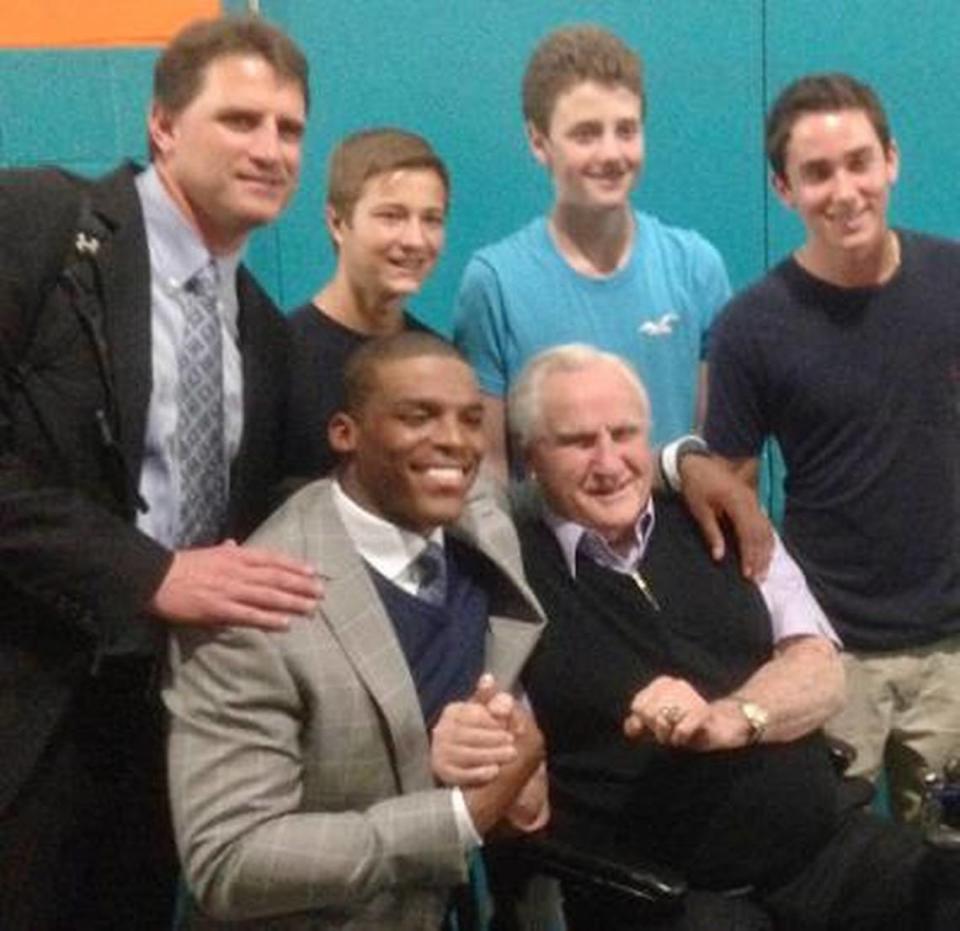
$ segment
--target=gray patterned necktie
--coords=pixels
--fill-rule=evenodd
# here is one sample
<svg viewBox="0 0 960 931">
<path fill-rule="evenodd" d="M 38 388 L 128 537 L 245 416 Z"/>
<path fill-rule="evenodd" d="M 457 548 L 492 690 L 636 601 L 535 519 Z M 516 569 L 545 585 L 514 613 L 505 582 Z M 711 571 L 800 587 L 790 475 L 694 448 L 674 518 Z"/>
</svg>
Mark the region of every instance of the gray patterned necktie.
<svg viewBox="0 0 960 931">
<path fill-rule="evenodd" d="M 178 411 L 176 435 L 180 482 L 178 546 L 210 545 L 220 539 L 226 511 L 226 475 L 224 449 L 224 415 L 221 329 L 218 308 L 219 274 L 212 260 L 184 285 L 184 333 L 178 356 Z"/>
<path fill-rule="evenodd" d="M 419 576 L 417 596 L 435 605 L 444 605 L 446 597 L 447 578 L 445 557 L 443 546 L 431 540 L 416 560 Z"/>
</svg>

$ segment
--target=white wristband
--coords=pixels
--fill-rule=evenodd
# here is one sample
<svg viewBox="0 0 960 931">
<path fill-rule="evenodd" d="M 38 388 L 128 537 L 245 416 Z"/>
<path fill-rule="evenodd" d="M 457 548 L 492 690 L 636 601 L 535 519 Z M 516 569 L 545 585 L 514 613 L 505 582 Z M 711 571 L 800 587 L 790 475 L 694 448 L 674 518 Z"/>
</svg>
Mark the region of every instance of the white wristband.
<svg viewBox="0 0 960 931">
<path fill-rule="evenodd" d="M 709 449 L 705 441 L 697 435 L 690 434 L 681 437 L 667 444 L 662 448 L 660 456 L 660 464 L 664 480 L 671 491 L 678 493 L 682 490 L 682 481 L 679 469 L 682 455 L 689 454 L 709 455 Z"/>
</svg>

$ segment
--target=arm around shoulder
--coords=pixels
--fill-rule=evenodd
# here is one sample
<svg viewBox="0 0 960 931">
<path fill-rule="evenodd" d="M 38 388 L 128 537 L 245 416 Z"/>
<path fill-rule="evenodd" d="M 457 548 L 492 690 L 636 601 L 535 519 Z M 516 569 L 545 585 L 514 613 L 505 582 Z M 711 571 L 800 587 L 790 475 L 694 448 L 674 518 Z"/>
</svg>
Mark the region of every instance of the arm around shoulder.
<svg viewBox="0 0 960 931">
<path fill-rule="evenodd" d="M 714 559 L 723 558 L 726 544 L 722 526 L 723 522 L 730 522 L 739 544 L 742 572 L 746 578 L 760 579 L 766 574 L 772 553 L 774 539 L 771 525 L 759 506 L 755 487 L 751 486 L 722 460 L 715 456 L 689 455 L 681 460 L 678 467 L 681 480 L 681 489 L 686 505 L 700 526 Z"/>
</svg>

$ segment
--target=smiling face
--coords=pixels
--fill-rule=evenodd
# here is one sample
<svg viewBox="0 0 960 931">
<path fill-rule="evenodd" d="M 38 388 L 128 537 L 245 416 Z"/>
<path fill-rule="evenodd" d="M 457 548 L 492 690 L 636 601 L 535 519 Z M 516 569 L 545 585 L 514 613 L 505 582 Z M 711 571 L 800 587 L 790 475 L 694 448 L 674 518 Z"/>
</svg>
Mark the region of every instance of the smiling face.
<svg viewBox="0 0 960 931">
<path fill-rule="evenodd" d="M 537 433 L 527 449 L 527 466 L 534 474 L 549 507 L 560 516 L 596 531 L 613 546 L 630 538 L 639 515 L 650 497 L 653 472 L 652 458 L 648 442 L 649 413 L 635 388 L 613 364 L 599 361 L 575 371 L 555 371 L 546 376 L 540 388 L 542 403 Z"/>
<path fill-rule="evenodd" d="M 380 362 L 375 372 L 373 388 L 356 414 L 338 413 L 330 423 L 330 444 L 345 460 L 339 476 L 345 491 L 365 509 L 403 528 L 426 534 L 438 526 L 450 524 L 460 516 L 469 490 L 475 479 L 484 450 L 483 401 L 469 365 L 454 356 L 424 355 Z"/>
<path fill-rule="evenodd" d="M 786 148 L 783 174 L 774 178 L 774 185 L 783 202 L 798 213 L 807 230 L 807 249 L 814 268 L 846 258 L 857 260 L 880 254 L 885 247 L 890 190 L 898 175 L 898 154 L 894 142 L 885 150 L 867 114 L 861 109 L 844 109 L 836 111 L 812 112 L 800 116 L 792 126 Z"/>
<path fill-rule="evenodd" d="M 431 169 L 412 168 L 381 173 L 366 181 L 349 217 L 342 216 L 332 207 L 328 207 L 328 225 L 338 251 L 338 262 L 355 288 L 366 296 L 372 306 L 388 304 L 416 293 L 433 270 L 444 244 L 447 191 L 442 179 Z"/>
<path fill-rule="evenodd" d="M 623 85 L 607 85 L 585 80 L 557 97 L 550 119 L 548 132 L 544 133 L 531 124 L 528 128 L 530 144 L 536 158 L 547 167 L 553 177 L 556 205 L 600 209 L 623 208 L 643 166 L 644 142 L 640 97 Z"/>
<path fill-rule="evenodd" d="M 268 62 L 255 55 L 239 54 L 216 58 L 207 66 L 199 93 L 180 111 L 171 112 L 155 102 L 148 122 L 155 165 L 169 193 L 212 251 L 221 254 L 238 248 L 251 229 L 274 220 L 287 204 L 296 187 L 300 168 L 302 139 L 305 122 L 305 103 L 301 86 L 293 79 L 281 78 Z"/>
</svg>

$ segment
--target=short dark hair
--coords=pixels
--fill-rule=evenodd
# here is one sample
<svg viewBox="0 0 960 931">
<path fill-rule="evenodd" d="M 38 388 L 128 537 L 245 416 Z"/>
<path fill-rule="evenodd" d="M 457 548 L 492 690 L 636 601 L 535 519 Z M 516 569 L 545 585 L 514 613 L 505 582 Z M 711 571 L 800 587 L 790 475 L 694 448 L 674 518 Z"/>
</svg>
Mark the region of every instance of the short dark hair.
<svg viewBox="0 0 960 931">
<path fill-rule="evenodd" d="M 847 74 L 834 72 L 807 75 L 793 82 L 782 91 L 768 112 L 765 127 L 765 146 L 771 169 L 776 176 L 781 177 L 785 174 L 787 148 L 792 130 L 797 121 L 806 114 L 850 110 L 860 110 L 866 115 L 876 132 L 884 151 L 888 151 L 891 143 L 891 134 L 887 115 L 875 91 L 868 85 Z"/>
<path fill-rule="evenodd" d="M 435 171 L 443 185 L 448 203 L 450 195 L 450 178 L 445 164 L 423 137 L 411 132 L 391 127 L 382 127 L 359 131 L 344 138 L 332 152 L 328 164 L 326 201 L 340 216 L 348 220 L 352 217 L 354 207 L 362 192 L 364 184 L 371 178 L 381 174 L 406 169 L 421 169 Z"/>
<path fill-rule="evenodd" d="M 207 66 L 215 60 L 229 55 L 250 55 L 262 58 L 283 78 L 298 83 L 303 94 L 305 109 L 309 110 L 309 68 L 306 58 L 290 37 L 277 27 L 254 15 L 227 15 L 213 19 L 198 20 L 188 25 L 175 36 L 157 59 L 154 69 L 153 100 L 171 113 L 179 113 L 193 101 L 201 89 Z"/>
<path fill-rule="evenodd" d="M 469 365 L 460 351 L 450 343 L 429 332 L 417 330 L 409 330 L 369 340 L 353 352 L 346 364 L 343 379 L 344 410 L 355 417 L 360 413 L 376 389 L 378 371 L 381 366 L 396 361 L 427 356 L 431 357 L 452 358 Z"/>
<path fill-rule="evenodd" d="M 609 86 L 621 86 L 637 95 L 641 102 L 641 116 L 647 112 L 641 58 L 613 33 L 596 25 L 581 24 L 561 28 L 549 34 L 539 42 L 528 62 L 522 84 L 522 104 L 524 118 L 542 133 L 547 133 L 557 98 L 577 84 L 590 81 Z"/>
</svg>

